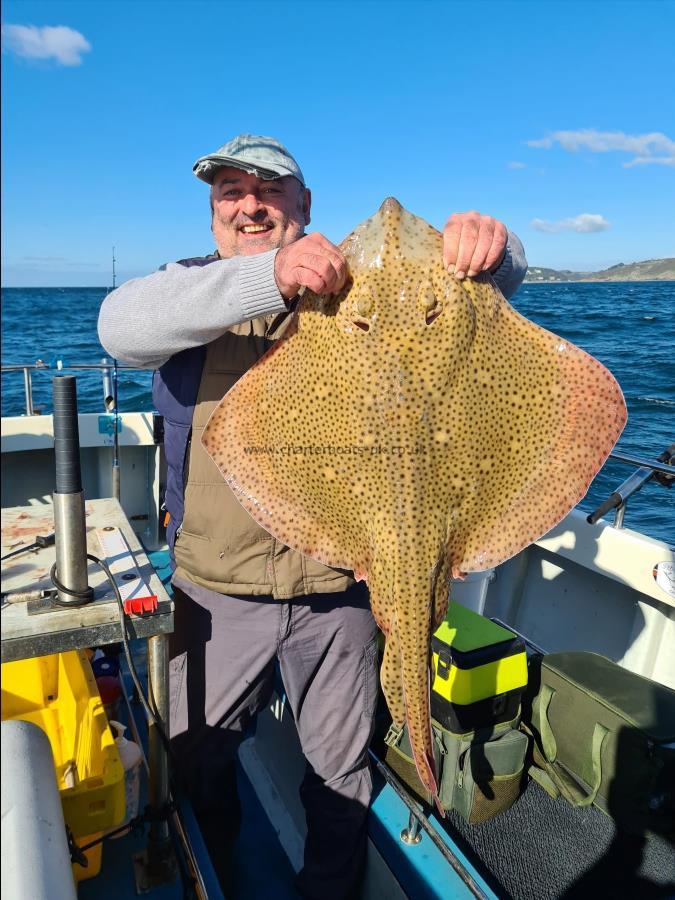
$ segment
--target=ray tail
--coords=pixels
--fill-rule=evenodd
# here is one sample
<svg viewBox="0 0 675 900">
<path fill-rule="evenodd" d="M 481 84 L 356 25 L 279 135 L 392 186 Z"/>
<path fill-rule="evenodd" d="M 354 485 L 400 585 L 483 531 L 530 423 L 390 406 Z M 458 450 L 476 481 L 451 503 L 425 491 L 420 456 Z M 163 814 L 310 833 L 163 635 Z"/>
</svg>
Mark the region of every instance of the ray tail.
<svg viewBox="0 0 675 900">
<path fill-rule="evenodd" d="M 430 711 L 430 682 L 429 661 L 432 609 L 432 593 L 428 567 L 415 567 L 414 560 L 408 557 L 405 566 L 395 565 L 391 567 L 385 585 L 381 586 L 375 573 L 369 582 L 372 606 L 377 620 L 388 621 L 387 642 L 381 676 L 382 686 L 394 724 L 401 725 L 401 716 L 405 715 L 413 757 L 419 778 L 440 809 L 433 745 Z"/>
</svg>

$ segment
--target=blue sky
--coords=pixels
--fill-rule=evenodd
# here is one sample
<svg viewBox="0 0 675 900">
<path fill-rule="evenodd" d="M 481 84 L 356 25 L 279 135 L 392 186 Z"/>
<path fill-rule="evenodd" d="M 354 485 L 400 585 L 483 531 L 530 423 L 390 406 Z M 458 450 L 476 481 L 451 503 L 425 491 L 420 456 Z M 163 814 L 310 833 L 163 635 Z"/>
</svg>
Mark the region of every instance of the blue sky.
<svg viewBox="0 0 675 900">
<path fill-rule="evenodd" d="M 192 176 L 192 162 L 241 131 L 274 135 L 286 143 L 299 161 L 314 197 L 312 227 L 337 242 L 391 195 L 439 228 L 450 212 L 474 208 L 502 219 L 524 241 L 530 265 L 591 270 L 622 262 L 675 255 L 675 68 L 673 61 L 675 2 L 657 2 L 376 2 L 150 2 L 143 0 L 76 2 L 5 0 L 3 7 L 3 283 L 7 285 L 109 285 L 111 246 L 116 245 L 119 280 L 149 272 L 168 260 L 211 252 L 207 187 Z"/>
</svg>

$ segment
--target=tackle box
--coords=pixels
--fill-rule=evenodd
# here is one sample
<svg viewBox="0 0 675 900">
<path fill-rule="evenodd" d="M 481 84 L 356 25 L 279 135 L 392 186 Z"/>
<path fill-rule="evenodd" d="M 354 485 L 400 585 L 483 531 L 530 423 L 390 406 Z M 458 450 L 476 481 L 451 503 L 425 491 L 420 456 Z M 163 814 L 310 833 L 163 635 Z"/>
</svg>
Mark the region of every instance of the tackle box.
<svg viewBox="0 0 675 900">
<path fill-rule="evenodd" d="M 444 729 L 460 734 L 514 720 L 518 716 L 521 696 L 527 683 L 527 661 L 524 642 L 510 631 L 460 604 L 451 602 L 445 619 L 432 636 L 431 646 L 432 668 L 431 715 Z"/>
<path fill-rule="evenodd" d="M 32 722 L 40 727 L 50 740 L 65 821 L 80 846 L 96 835 L 120 824 L 125 816 L 125 784 L 124 771 L 89 661 L 84 651 L 68 651 L 62 653 L 1 664 L 2 720 L 19 719 Z M 96 875 L 100 864 L 100 845 L 89 855 L 89 868 L 73 867 L 78 880 Z"/>
</svg>

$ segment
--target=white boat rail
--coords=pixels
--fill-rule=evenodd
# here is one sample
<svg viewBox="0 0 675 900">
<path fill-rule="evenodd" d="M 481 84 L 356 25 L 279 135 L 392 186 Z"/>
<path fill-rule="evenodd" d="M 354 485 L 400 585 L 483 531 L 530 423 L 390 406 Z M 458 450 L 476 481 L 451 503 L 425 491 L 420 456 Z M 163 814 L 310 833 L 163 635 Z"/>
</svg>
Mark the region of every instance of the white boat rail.
<svg viewBox="0 0 675 900">
<path fill-rule="evenodd" d="M 108 412 L 113 406 L 113 387 L 115 372 L 120 371 L 148 371 L 136 366 L 120 364 L 115 360 L 105 357 L 98 363 L 86 363 L 68 364 L 57 358 L 53 363 L 38 359 L 33 364 L 2 364 L 1 373 L 6 374 L 22 372 L 24 377 L 25 407 L 25 415 L 35 415 L 32 390 L 32 373 L 38 371 L 60 371 L 97 370 L 102 371 L 102 376 L 104 395 L 104 407 Z"/>
</svg>

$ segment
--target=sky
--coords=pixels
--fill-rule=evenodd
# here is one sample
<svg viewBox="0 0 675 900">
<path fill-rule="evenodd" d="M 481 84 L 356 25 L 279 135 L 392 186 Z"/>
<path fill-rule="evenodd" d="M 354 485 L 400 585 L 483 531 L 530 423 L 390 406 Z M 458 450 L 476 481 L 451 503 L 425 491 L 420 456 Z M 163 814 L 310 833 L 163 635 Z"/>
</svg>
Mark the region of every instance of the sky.
<svg viewBox="0 0 675 900">
<path fill-rule="evenodd" d="M 668 0 L 557 2 L 384 0 L 289 2 L 205 0 L 97 0 L 88 2 L 5 0 L 2 6 L 2 273 L 4 286 L 110 286 L 112 246 L 117 258 L 117 282 L 152 272 L 164 262 L 212 252 L 207 186 L 192 175 L 192 163 L 242 131 L 275 136 L 289 146 L 313 192 L 312 229 L 337 243 L 390 196 L 440 229 L 451 212 L 475 209 L 504 221 L 523 241 L 530 265 L 590 271 L 620 263 L 675 255 L 675 2 Z"/>
</svg>

